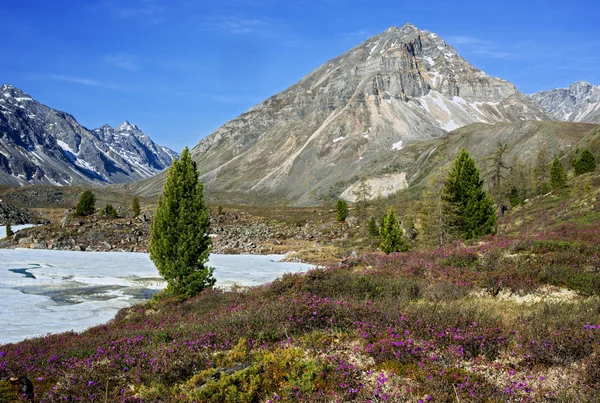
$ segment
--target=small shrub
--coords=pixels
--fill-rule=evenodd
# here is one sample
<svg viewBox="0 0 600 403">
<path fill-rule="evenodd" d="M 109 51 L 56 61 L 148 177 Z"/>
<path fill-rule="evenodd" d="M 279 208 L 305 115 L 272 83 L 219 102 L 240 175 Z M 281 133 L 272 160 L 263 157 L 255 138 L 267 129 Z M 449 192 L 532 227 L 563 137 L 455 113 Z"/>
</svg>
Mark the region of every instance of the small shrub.
<svg viewBox="0 0 600 403">
<path fill-rule="evenodd" d="M 107 217 L 112 218 L 116 218 L 118 217 L 116 209 L 111 205 L 113 204 L 107 204 L 104 209 L 103 212 L 103 214 Z"/>
<path fill-rule="evenodd" d="M 218 215 L 222 215 L 223 211 L 223 209 L 221 205 L 219 204 L 217 207 L 217 213 Z"/>
</svg>

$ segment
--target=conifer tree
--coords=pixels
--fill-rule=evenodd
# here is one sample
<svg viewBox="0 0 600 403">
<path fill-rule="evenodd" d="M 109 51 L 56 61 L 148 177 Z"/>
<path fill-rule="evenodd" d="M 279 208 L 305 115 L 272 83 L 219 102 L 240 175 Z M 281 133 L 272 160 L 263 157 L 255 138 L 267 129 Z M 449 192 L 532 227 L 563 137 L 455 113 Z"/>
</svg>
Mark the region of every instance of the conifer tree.
<svg viewBox="0 0 600 403">
<path fill-rule="evenodd" d="M 95 212 L 95 200 L 96 202 L 95 196 L 91 191 L 87 190 L 82 193 L 76 206 L 76 210 L 75 215 L 78 216 L 87 216 Z"/>
<path fill-rule="evenodd" d="M 358 187 L 354 194 L 356 198 L 356 215 L 363 219 L 366 217 L 368 204 L 371 197 L 371 187 L 368 182 L 367 176 L 363 174 L 360 179 L 360 182 Z"/>
<path fill-rule="evenodd" d="M 559 189 L 565 187 L 567 178 L 567 173 L 565 169 L 557 156 L 554 160 L 550 169 L 550 184 L 553 189 Z"/>
<path fill-rule="evenodd" d="M 369 235 L 374 236 L 378 236 L 379 234 L 379 230 L 375 217 L 371 217 L 369 221 L 368 228 Z"/>
<path fill-rule="evenodd" d="M 168 282 L 167 292 L 179 296 L 190 297 L 215 284 L 213 273 L 214 269 L 206 266 L 208 260 L 211 241 L 209 234 L 209 210 L 205 203 L 203 196 L 203 185 L 199 180 L 199 174 L 195 163 L 191 158 L 187 146 L 183 151 L 179 160 L 174 160 L 168 172 L 163 194 L 159 198 L 151 229 L 150 250 L 150 256 L 162 277 Z"/>
<path fill-rule="evenodd" d="M 6 237 L 9 238 L 13 236 L 14 234 L 14 233 L 10 224 L 11 223 L 7 223 L 6 226 Z"/>
<path fill-rule="evenodd" d="M 337 221 L 342 222 L 347 218 L 348 214 L 348 208 L 347 204 L 345 200 L 339 199 L 336 203 L 336 217 Z"/>
<path fill-rule="evenodd" d="M 589 149 L 584 149 L 579 159 L 575 160 L 573 165 L 575 170 L 575 175 L 580 175 L 588 172 L 592 172 L 596 170 L 596 163 L 594 155 L 590 151 Z"/>
<path fill-rule="evenodd" d="M 492 155 L 485 160 L 488 162 L 488 176 L 492 184 L 491 189 L 495 199 L 498 200 L 501 198 L 502 194 L 501 190 L 502 182 L 505 178 L 505 172 L 510 168 L 507 164 L 505 160 L 508 148 L 507 143 L 498 143 L 498 144 Z"/>
<path fill-rule="evenodd" d="M 457 156 L 445 181 L 443 194 L 444 210 L 449 225 L 460 238 L 470 239 L 495 232 L 496 218 L 492 200 L 483 189 L 483 182 L 480 178 L 480 174 L 473 158 L 469 156 L 468 152 L 463 148 Z"/>
<path fill-rule="evenodd" d="M 217 207 L 217 214 L 220 215 L 223 213 L 223 209 L 221 204 L 220 203 Z"/>
<path fill-rule="evenodd" d="M 106 217 L 113 218 L 117 218 L 117 212 L 115 208 L 110 203 L 106 205 L 104 209 L 104 214 Z"/>
<path fill-rule="evenodd" d="M 390 208 L 384 219 L 382 228 L 380 232 L 381 240 L 380 249 L 387 254 L 395 252 L 405 252 L 409 250 L 409 246 L 405 241 L 403 237 L 403 231 L 395 215 L 393 207 Z"/>
<path fill-rule="evenodd" d="M 135 218 L 138 216 L 139 216 L 141 210 L 140 205 L 140 203 L 138 197 L 134 197 L 132 200 L 132 206 L 133 218 Z"/>
</svg>

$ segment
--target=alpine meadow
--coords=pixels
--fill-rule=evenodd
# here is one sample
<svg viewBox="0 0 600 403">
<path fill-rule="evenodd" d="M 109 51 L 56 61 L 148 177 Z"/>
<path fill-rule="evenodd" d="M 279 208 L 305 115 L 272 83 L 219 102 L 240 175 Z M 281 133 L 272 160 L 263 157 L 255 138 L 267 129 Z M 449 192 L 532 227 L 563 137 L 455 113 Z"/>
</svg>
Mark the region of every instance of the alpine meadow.
<svg viewBox="0 0 600 403">
<path fill-rule="evenodd" d="M 6 62 L 0 65 L 5 84 L 0 87 L 0 296 L 0 403 L 119 402 L 125 403 L 540 402 L 600 402 L 600 92 L 598 24 L 590 18 L 600 10 L 593 2 L 437 2 L 425 4 L 358 1 L 281 2 L 236 0 L 213 3 L 157 0 L 81 2 L 61 0 L 49 4 L 10 3 L 3 6 Z"/>
</svg>

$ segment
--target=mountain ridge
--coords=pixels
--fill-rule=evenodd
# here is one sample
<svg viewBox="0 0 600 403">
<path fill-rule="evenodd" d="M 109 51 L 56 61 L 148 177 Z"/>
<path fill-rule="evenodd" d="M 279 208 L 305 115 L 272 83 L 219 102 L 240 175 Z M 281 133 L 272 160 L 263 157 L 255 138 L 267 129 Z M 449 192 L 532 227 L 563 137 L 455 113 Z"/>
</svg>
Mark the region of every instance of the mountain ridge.
<svg viewBox="0 0 600 403">
<path fill-rule="evenodd" d="M 472 66 L 438 35 L 407 24 L 400 28 L 392 27 L 354 47 L 347 52 L 325 63 L 290 87 L 252 107 L 238 117 L 228 122 L 200 141 L 192 150 L 192 156 L 197 161 L 207 193 L 221 194 L 232 190 L 302 204 L 313 204 L 323 197 L 337 197 L 353 183 L 334 196 L 329 190 L 350 180 L 362 172 L 370 174 L 378 156 L 391 151 L 400 152 L 408 144 L 444 137 L 448 132 L 472 123 L 529 120 L 551 120 L 550 115 L 507 81 L 492 77 Z M 159 189 L 165 174 L 152 180 L 154 185 L 146 181 L 141 187 Z"/>
<path fill-rule="evenodd" d="M 590 123 L 600 123 L 600 86 L 593 85 L 584 81 L 577 81 L 566 88 L 558 88 L 551 90 L 540 91 L 530 95 L 535 102 L 550 113 L 557 120 Z"/>
<path fill-rule="evenodd" d="M 0 89 L 0 183 L 15 186 L 27 184 L 71 185 L 76 184 L 105 184 L 129 182 L 150 177 L 168 167 L 177 154 L 168 148 L 157 145 L 136 126 L 126 121 L 115 129 L 106 124 L 98 129 L 90 130 L 80 125 L 74 117 L 68 113 L 51 108 L 36 101 L 32 97 L 16 87 L 5 83 Z"/>
</svg>

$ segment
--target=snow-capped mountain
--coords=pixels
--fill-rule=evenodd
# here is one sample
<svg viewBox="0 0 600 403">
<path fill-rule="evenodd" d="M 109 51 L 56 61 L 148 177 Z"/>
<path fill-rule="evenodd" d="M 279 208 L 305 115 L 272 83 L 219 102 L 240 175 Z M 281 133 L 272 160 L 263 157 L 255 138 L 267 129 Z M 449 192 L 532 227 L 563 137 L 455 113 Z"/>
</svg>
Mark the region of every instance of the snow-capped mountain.
<svg viewBox="0 0 600 403">
<path fill-rule="evenodd" d="M 10 85 L 3 85 L 0 89 L 0 184 L 21 185 L 26 183 L 64 185 L 87 183 L 104 184 L 131 182 L 149 177 L 168 167 L 177 154 L 173 151 L 157 145 L 134 125 L 126 122 L 114 129 L 107 125 L 95 130 L 91 131 L 82 126 L 69 114 L 55 110 L 39 103 L 30 96 Z"/>
<path fill-rule="evenodd" d="M 553 116 L 556 120 L 577 122 L 594 123 L 600 123 L 600 86 L 596 86 L 583 81 L 577 81 L 568 88 L 562 88 L 551 90 L 538 92 L 531 95 L 532 99 Z"/>
<path fill-rule="evenodd" d="M 338 197 L 345 191 L 350 191 L 362 173 L 384 175 L 381 162 L 387 159 L 386 152 L 402 153 L 409 144 L 443 137 L 450 131 L 475 122 L 507 122 L 525 120 L 551 120 L 550 116 L 509 82 L 488 75 L 472 66 L 439 36 L 406 23 L 402 28 L 392 27 L 320 67 L 293 86 L 255 106 L 199 142 L 192 152 L 202 174 L 206 190 L 222 196 L 235 192 L 241 202 L 248 194 L 271 200 L 279 198 L 310 205 L 322 197 Z M 395 172 L 394 167 L 388 167 L 386 172 Z M 145 192 L 151 187 L 146 183 Z"/>
</svg>

